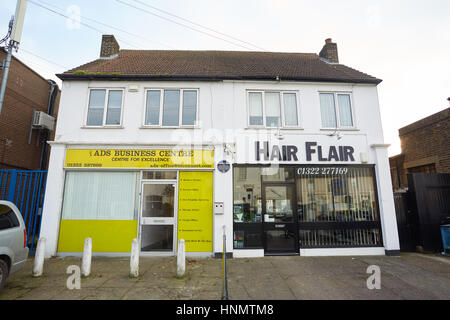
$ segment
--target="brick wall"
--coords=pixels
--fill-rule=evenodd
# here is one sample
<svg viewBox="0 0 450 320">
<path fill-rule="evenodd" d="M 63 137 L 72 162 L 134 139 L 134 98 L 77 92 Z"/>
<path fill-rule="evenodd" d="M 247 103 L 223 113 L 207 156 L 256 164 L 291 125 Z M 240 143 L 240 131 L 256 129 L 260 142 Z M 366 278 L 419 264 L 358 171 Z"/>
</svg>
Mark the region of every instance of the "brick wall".
<svg viewBox="0 0 450 320">
<path fill-rule="evenodd" d="M 393 176 L 393 181 L 394 191 L 397 187 L 402 188 L 407 187 L 406 174 L 410 171 L 414 171 L 414 168 L 423 167 L 425 171 L 426 168 L 434 165 L 436 173 L 450 173 L 450 107 L 442 111 L 404 127 L 399 130 L 402 152 L 401 156 L 395 156 L 390 158 L 391 174 L 396 174 L 400 177 Z"/>
<path fill-rule="evenodd" d="M 50 85 L 46 80 L 15 58 L 13 58 L 9 72 L 4 104 L 0 116 L 0 168 L 13 169 L 23 169 L 36 170 L 40 169 L 40 162 L 42 150 L 44 144 L 43 133 L 40 138 L 37 130 L 33 130 L 31 144 L 28 144 L 31 123 L 34 108 L 38 111 L 42 111 L 47 112 L 47 107 L 50 90 Z M 59 93 L 55 105 L 54 116 L 56 117 L 58 111 L 59 101 Z M 0 62 L 5 59 L 6 53 L 0 49 Z M 53 140 L 53 132 L 51 132 L 48 140 Z M 3 75 L 3 71 L 0 71 L 0 80 Z"/>
<path fill-rule="evenodd" d="M 406 173 L 406 169 L 403 167 L 404 161 L 404 155 L 400 154 L 389 158 L 391 174 L 393 189 L 396 190 L 402 189 L 407 187 L 408 185 Z"/>
<path fill-rule="evenodd" d="M 322 49 L 319 54 L 320 57 L 328 60 L 329 62 L 334 63 L 339 63 L 337 44 L 332 42 L 332 39 L 327 39 L 326 38 L 324 47 Z"/>
<path fill-rule="evenodd" d="M 114 55 L 119 53 L 120 49 L 120 47 L 117 41 L 113 35 L 103 35 L 102 38 L 102 42 L 101 46 L 100 57 L 105 58 L 110 57 Z"/>
<path fill-rule="evenodd" d="M 420 166 L 428 164 L 435 163 L 436 173 L 450 173 L 450 108 L 447 109 L 400 129 L 399 134 L 401 141 L 402 152 L 405 156 L 404 160 L 406 167 L 416 166 Z"/>
</svg>

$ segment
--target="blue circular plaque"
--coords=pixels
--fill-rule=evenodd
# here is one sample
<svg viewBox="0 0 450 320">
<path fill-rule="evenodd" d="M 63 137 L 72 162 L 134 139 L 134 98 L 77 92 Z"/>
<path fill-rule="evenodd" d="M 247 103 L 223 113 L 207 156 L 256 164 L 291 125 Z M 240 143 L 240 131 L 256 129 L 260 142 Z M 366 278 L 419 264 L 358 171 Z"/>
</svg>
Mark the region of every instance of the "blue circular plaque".
<svg viewBox="0 0 450 320">
<path fill-rule="evenodd" d="M 221 173 L 225 173 L 229 171 L 231 167 L 230 163 L 229 163 L 225 160 L 220 161 L 217 165 L 217 168 Z"/>
</svg>

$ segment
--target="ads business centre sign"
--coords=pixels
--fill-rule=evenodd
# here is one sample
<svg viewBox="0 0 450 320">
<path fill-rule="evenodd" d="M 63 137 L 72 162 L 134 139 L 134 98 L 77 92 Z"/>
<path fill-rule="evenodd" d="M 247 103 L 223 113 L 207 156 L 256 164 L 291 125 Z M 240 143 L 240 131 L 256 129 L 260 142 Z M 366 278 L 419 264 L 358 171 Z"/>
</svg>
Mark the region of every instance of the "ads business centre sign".
<svg viewBox="0 0 450 320">
<path fill-rule="evenodd" d="M 159 168 L 214 169 L 214 150 L 186 150 L 164 149 L 67 149 L 66 154 L 65 168 Z"/>
<path fill-rule="evenodd" d="M 236 157 L 237 163 L 267 163 L 265 164 L 278 163 L 292 164 L 299 163 L 343 163 L 349 164 L 362 162 L 362 154 L 367 154 L 368 147 L 365 143 L 365 138 L 360 136 L 355 136 L 341 141 L 331 137 L 327 137 L 328 139 L 309 137 L 292 137 L 283 141 L 277 140 L 268 141 L 262 140 L 247 140 L 237 144 Z"/>
</svg>

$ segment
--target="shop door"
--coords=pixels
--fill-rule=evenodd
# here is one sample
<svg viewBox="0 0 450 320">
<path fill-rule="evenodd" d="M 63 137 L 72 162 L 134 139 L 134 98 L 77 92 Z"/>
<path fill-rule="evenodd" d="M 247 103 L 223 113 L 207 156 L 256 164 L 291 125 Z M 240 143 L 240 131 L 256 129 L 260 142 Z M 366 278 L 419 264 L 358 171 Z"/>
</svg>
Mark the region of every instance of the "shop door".
<svg viewBox="0 0 450 320">
<path fill-rule="evenodd" d="M 268 185 L 263 185 L 263 202 L 262 206 L 263 214 L 264 246 L 266 254 L 275 254 L 298 253 L 298 237 L 295 207 L 295 185 L 282 184 L 276 185 L 272 184 Z"/>
<path fill-rule="evenodd" d="M 140 223 L 140 233 L 141 253 L 150 253 L 164 255 L 174 255 L 176 247 L 176 239 L 177 197 L 177 185 L 176 181 L 172 182 L 165 181 L 161 182 L 142 183 Z"/>
</svg>

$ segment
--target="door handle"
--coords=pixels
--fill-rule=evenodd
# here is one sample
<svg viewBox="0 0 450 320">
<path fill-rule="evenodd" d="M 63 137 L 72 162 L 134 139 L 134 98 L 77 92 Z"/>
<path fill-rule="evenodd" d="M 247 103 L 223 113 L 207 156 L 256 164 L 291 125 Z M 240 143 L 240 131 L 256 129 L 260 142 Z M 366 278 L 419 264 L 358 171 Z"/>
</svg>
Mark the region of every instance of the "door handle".
<svg viewBox="0 0 450 320">
<path fill-rule="evenodd" d="M 274 228 L 284 228 L 287 226 L 284 224 L 279 224 L 274 226 L 276 227 Z"/>
</svg>

